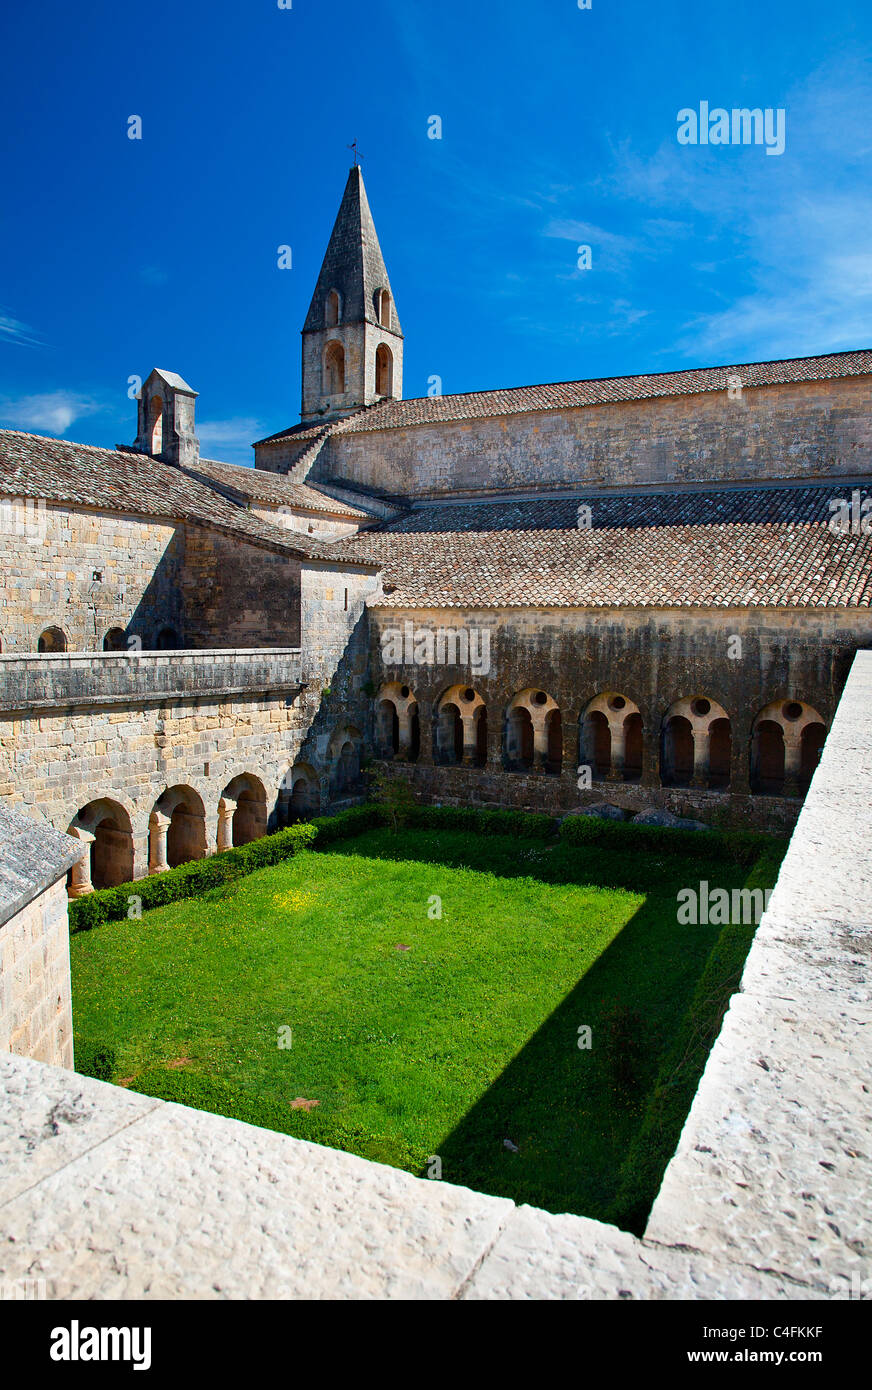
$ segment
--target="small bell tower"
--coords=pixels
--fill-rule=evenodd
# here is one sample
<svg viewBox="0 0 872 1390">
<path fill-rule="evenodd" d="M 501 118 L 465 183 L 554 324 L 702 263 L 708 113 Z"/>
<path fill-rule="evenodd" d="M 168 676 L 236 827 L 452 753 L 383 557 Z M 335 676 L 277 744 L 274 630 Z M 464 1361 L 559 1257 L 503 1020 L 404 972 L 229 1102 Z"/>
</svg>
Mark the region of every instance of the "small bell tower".
<svg viewBox="0 0 872 1390">
<path fill-rule="evenodd" d="M 199 458 L 199 441 L 195 434 L 195 401 L 198 395 L 178 374 L 154 368 L 142 386 L 138 401 L 137 436 L 134 447 L 161 459 L 165 462 L 187 467 L 195 466 Z"/>
<path fill-rule="evenodd" d="M 330 421 L 383 398 L 401 399 L 403 338 L 387 272 L 368 203 L 360 166 L 352 166 L 302 333 L 302 421 Z"/>
</svg>

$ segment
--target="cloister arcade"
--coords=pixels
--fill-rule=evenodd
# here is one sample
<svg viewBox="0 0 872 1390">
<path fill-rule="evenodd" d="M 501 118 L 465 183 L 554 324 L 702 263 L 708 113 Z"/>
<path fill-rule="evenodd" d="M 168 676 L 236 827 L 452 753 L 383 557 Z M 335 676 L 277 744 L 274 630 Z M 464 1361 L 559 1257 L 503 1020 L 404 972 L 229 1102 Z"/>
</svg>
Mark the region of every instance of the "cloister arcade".
<svg viewBox="0 0 872 1390">
<path fill-rule="evenodd" d="M 723 792 L 730 791 L 738 754 L 733 745 L 733 719 L 718 699 L 700 694 L 679 698 L 646 727 L 640 707 L 628 694 L 617 690 L 598 693 L 583 706 L 578 723 L 578 765 L 589 767 L 592 782 L 641 783 L 647 755 L 655 757 L 656 781 L 661 787 Z M 573 725 L 550 693 L 529 686 L 511 697 L 501 715 L 491 724 L 486 700 L 476 688 L 455 684 L 432 701 L 430 719 L 432 760 L 435 765 L 488 766 L 509 773 L 543 773 L 556 776 L 575 766 L 572 733 Z M 808 787 L 827 732 L 822 718 L 812 706 L 793 699 L 772 702 L 755 716 L 745 764 L 752 791 L 762 795 L 799 795 Z M 411 687 L 395 682 L 383 685 L 375 701 L 375 755 L 388 760 L 415 762 L 420 758 L 422 721 L 419 702 Z M 499 729 L 500 745 L 495 746 L 489 732 Z"/>
<path fill-rule="evenodd" d="M 660 717 L 644 710 L 627 694 L 616 690 L 600 692 L 567 716 L 551 693 L 528 685 L 491 712 L 480 689 L 454 684 L 424 703 L 406 683 L 388 682 L 379 689 L 373 704 L 372 747 L 378 759 L 504 775 L 547 776 L 575 789 L 577 772 L 586 765 L 593 781 L 721 793 L 733 791 L 767 797 L 800 797 L 808 787 L 825 738 L 826 724 L 814 707 L 797 699 L 772 700 L 742 724 L 714 697 L 693 694 L 673 701 Z M 248 842 L 359 796 L 363 792 L 362 761 L 365 740 L 359 727 L 341 720 L 322 747 L 322 756 L 297 757 L 275 785 L 265 776 L 242 770 L 218 782 L 213 791 L 178 782 L 142 806 L 98 794 L 81 806 L 67 823 L 70 834 L 89 846 L 89 853 L 69 873 L 70 896 L 129 882 Z M 736 747 L 734 721 L 745 731 Z"/>
</svg>

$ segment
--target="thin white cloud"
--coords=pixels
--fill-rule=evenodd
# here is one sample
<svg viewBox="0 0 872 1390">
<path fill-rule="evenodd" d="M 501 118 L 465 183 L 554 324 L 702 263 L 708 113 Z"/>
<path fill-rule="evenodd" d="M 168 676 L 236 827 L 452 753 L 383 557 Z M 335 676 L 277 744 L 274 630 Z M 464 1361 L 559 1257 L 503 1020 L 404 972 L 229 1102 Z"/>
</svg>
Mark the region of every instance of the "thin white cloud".
<svg viewBox="0 0 872 1390">
<path fill-rule="evenodd" d="M 58 436 L 66 433 L 75 420 L 98 412 L 102 407 L 91 398 L 65 391 L 59 391 L 30 395 L 17 398 L 0 398 L 0 417 L 7 427 L 44 432 Z"/>
<path fill-rule="evenodd" d="M 234 417 L 229 419 L 198 422 L 196 428 L 203 456 L 240 464 L 249 464 L 253 462 L 252 444 L 269 432 L 263 422 L 254 417 Z"/>
<path fill-rule="evenodd" d="M 31 328 L 8 314 L 0 312 L 0 340 L 28 346 L 41 346 L 39 339 Z"/>
</svg>

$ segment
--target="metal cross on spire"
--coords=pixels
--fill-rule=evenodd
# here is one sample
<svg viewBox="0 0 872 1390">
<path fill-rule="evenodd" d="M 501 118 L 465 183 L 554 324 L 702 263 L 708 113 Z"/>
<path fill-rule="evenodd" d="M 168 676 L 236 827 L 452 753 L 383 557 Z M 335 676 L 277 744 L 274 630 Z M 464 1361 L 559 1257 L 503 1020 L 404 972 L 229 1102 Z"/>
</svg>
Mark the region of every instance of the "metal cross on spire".
<svg viewBox="0 0 872 1390">
<path fill-rule="evenodd" d="M 359 163 L 359 157 L 361 153 L 358 148 L 358 143 L 356 139 L 346 147 L 354 152 L 354 167 L 357 167 Z"/>
</svg>

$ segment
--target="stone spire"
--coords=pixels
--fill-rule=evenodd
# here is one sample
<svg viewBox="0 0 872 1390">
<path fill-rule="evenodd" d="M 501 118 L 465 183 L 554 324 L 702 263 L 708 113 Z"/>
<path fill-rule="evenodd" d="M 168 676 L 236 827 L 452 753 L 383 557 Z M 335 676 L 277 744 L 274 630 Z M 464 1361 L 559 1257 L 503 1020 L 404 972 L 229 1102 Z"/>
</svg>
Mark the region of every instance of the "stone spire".
<svg viewBox="0 0 872 1390">
<path fill-rule="evenodd" d="M 336 418 L 385 397 L 401 398 L 403 338 L 386 269 L 365 190 L 360 166 L 352 166 L 303 329 L 303 420 Z"/>
</svg>

